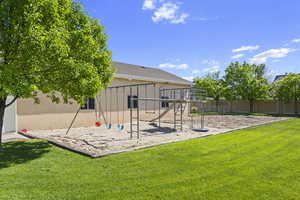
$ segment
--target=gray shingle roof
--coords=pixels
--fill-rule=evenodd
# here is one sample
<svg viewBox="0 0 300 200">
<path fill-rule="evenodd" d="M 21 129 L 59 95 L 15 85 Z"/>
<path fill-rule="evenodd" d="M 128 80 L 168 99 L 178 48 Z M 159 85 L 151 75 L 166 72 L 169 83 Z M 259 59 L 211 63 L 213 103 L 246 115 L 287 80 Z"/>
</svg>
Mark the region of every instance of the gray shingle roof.
<svg viewBox="0 0 300 200">
<path fill-rule="evenodd" d="M 275 82 L 283 79 L 286 75 L 277 75 L 274 80 L 273 82 Z"/>
<path fill-rule="evenodd" d="M 160 69 L 148 67 L 141 66 L 123 63 L 117 62 L 113 62 L 112 66 L 117 70 L 115 76 L 117 78 L 122 78 L 134 80 L 149 81 L 153 82 L 166 83 L 170 83 L 187 85 L 191 85 L 192 83 L 186 80 L 168 72 L 164 71 Z"/>
<path fill-rule="evenodd" d="M 274 80 L 273 82 L 275 82 L 281 80 L 287 76 L 289 74 L 287 73 L 284 75 L 277 75 Z M 300 75 L 299 73 L 298 75 Z"/>
</svg>

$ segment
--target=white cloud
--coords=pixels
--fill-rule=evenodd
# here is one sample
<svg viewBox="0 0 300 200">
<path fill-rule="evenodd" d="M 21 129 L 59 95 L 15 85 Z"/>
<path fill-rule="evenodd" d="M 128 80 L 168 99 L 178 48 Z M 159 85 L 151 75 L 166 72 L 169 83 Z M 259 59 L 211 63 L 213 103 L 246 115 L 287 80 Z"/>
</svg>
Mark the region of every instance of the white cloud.
<svg viewBox="0 0 300 200">
<path fill-rule="evenodd" d="M 293 40 L 292 39 L 292 43 L 300 43 L 300 38 L 298 38 Z"/>
<path fill-rule="evenodd" d="M 285 57 L 290 53 L 296 50 L 288 48 L 282 48 L 280 49 L 271 49 L 269 50 L 256 55 L 251 59 L 251 62 L 256 63 L 266 63 L 268 59 L 273 58 L 281 58 Z"/>
<path fill-rule="evenodd" d="M 265 77 L 269 80 L 274 80 L 275 77 L 277 73 L 275 71 L 271 70 L 272 71 L 267 71 L 265 75 Z"/>
<path fill-rule="evenodd" d="M 189 68 L 190 67 L 186 64 L 177 64 L 179 65 L 168 63 L 163 63 L 165 64 L 160 64 L 159 66 L 160 68 L 171 69 L 185 70 Z"/>
<path fill-rule="evenodd" d="M 218 20 L 221 18 L 218 16 L 214 16 L 216 17 L 193 17 L 189 20 L 195 21 L 202 22 L 209 21 L 213 21 Z"/>
<path fill-rule="evenodd" d="M 197 18 L 193 18 L 192 20 L 197 21 L 208 21 L 210 19 L 203 17 L 195 17 Z"/>
<path fill-rule="evenodd" d="M 220 66 L 216 65 L 217 66 L 207 67 L 209 68 L 204 68 L 203 71 L 205 73 L 215 73 L 220 72 Z"/>
<path fill-rule="evenodd" d="M 143 10 L 154 10 L 153 16 L 152 17 L 152 21 L 156 23 L 160 22 L 165 21 L 172 24 L 185 24 L 187 19 L 189 16 L 189 14 L 180 12 L 180 3 L 174 3 L 170 1 L 171 2 L 162 3 L 166 0 L 145 0 L 143 6 Z M 161 3 L 159 7 L 158 4 Z"/>
<path fill-rule="evenodd" d="M 199 74 L 200 72 L 200 70 L 194 70 L 193 69 L 192 74 Z"/>
<path fill-rule="evenodd" d="M 180 16 L 176 17 L 172 20 L 171 19 L 170 23 L 175 24 L 185 24 L 186 22 L 186 20 L 189 16 L 190 15 L 186 13 L 182 13 Z"/>
<path fill-rule="evenodd" d="M 271 61 L 274 63 L 280 62 L 280 59 L 276 59 Z"/>
<path fill-rule="evenodd" d="M 238 54 L 231 57 L 233 59 L 238 59 L 244 57 L 244 54 Z"/>
<path fill-rule="evenodd" d="M 204 60 L 200 62 L 203 64 L 210 65 L 219 65 L 219 62 L 215 60 Z"/>
<path fill-rule="evenodd" d="M 159 8 L 154 12 L 154 16 L 152 18 L 153 21 L 156 22 L 164 21 L 165 20 L 170 22 L 171 23 L 176 24 L 185 23 L 186 21 L 186 19 L 189 15 L 185 13 L 181 14 L 178 14 L 179 8 L 180 8 L 179 5 L 171 2 L 166 2 L 168 3 L 165 3 Z"/>
<path fill-rule="evenodd" d="M 152 10 L 156 8 L 156 6 L 157 0 L 145 0 L 143 6 L 143 10 Z"/>
<path fill-rule="evenodd" d="M 186 77 L 181 77 L 184 79 L 192 82 L 195 78 L 196 77 L 190 76 Z"/>
<path fill-rule="evenodd" d="M 214 60 L 204 60 L 200 63 L 207 65 L 208 65 L 208 67 L 203 69 L 202 72 L 203 73 L 215 73 L 220 71 L 220 63 L 218 61 Z"/>
<path fill-rule="evenodd" d="M 257 50 L 261 47 L 258 45 L 254 46 L 243 46 L 239 48 L 235 49 L 232 50 L 233 54 L 234 53 L 245 51 L 252 51 Z"/>
</svg>

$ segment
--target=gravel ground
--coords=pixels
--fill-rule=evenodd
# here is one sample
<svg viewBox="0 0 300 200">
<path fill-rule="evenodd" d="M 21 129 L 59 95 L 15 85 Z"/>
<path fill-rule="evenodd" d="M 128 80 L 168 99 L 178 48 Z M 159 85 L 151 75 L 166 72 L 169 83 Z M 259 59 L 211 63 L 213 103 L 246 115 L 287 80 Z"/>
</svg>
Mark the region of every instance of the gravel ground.
<svg viewBox="0 0 300 200">
<path fill-rule="evenodd" d="M 209 131 L 204 133 L 192 131 L 191 128 L 191 124 L 190 120 L 186 120 L 183 127 L 183 131 L 177 131 L 173 129 L 173 124 L 166 123 L 162 123 L 162 128 L 159 128 L 153 124 L 146 122 L 140 122 L 140 138 L 138 139 L 135 132 L 133 139 L 130 139 L 130 125 L 126 123 L 124 131 L 118 131 L 115 126 L 109 130 L 103 127 L 72 128 L 68 135 L 66 135 L 66 129 L 31 131 L 25 134 L 32 137 L 47 140 L 56 144 L 80 153 L 86 154 L 92 157 L 100 157 L 112 154 L 136 150 L 159 145 L 169 143 L 213 135 L 225 133 L 235 130 L 246 128 L 268 123 L 284 120 L 289 118 L 252 116 L 234 116 L 228 115 L 220 116 L 213 115 L 205 117 L 205 127 L 210 129 Z M 197 117 L 194 121 L 194 128 L 200 127 L 200 121 Z"/>
</svg>

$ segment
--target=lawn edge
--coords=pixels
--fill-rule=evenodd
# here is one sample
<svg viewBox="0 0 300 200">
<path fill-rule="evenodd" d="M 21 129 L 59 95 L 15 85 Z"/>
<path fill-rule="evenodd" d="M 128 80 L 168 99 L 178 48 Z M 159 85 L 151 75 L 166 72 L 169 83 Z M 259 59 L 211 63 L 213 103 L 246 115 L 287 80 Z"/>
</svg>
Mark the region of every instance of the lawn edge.
<svg viewBox="0 0 300 200">
<path fill-rule="evenodd" d="M 235 129 L 222 131 L 214 134 L 211 133 L 197 136 L 191 138 L 183 139 L 172 140 L 170 141 L 164 142 L 157 144 L 148 145 L 137 147 L 130 148 L 125 150 L 115 151 L 107 153 L 99 154 L 92 154 L 86 151 L 76 149 L 68 145 L 49 139 L 46 140 L 37 136 L 30 135 L 30 133 L 26 133 L 26 134 L 20 131 L 16 132 L 21 135 L 32 139 L 37 139 L 47 141 L 51 144 L 58 147 L 86 156 L 92 158 L 101 158 L 112 155 L 130 152 L 146 149 L 174 143 L 183 142 L 190 140 L 204 138 L 212 136 L 227 134 L 230 134 L 237 131 L 254 128 L 275 123 L 291 120 L 296 118 L 292 117 L 291 117 L 289 118 L 274 120 L 268 122 L 264 122 L 251 126 L 247 126 L 236 128 Z"/>
</svg>

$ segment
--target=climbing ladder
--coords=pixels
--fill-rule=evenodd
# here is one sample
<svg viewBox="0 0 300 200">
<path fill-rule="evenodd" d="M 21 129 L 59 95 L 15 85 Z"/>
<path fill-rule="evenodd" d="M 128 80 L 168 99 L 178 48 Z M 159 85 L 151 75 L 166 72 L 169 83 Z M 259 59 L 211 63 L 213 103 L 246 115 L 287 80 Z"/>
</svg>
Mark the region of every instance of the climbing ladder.
<svg viewBox="0 0 300 200">
<path fill-rule="evenodd" d="M 178 126 L 182 132 L 183 130 L 183 115 L 185 111 L 187 104 L 188 103 L 178 103 L 177 107 L 176 108 L 176 103 L 173 104 L 175 104 L 174 107 L 174 129 L 178 130 L 177 129 Z"/>
<path fill-rule="evenodd" d="M 130 138 L 133 139 L 133 133 L 136 133 L 136 136 L 138 140 L 140 137 L 140 124 L 139 126 L 140 121 L 139 106 L 138 99 L 133 98 L 133 90 L 131 86 L 130 89 Z M 139 87 L 137 86 L 136 93 L 137 98 L 139 95 Z M 134 101 L 137 101 L 137 108 L 134 109 Z"/>
<path fill-rule="evenodd" d="M 176 106 L 176 102 L 174 105 L 174 129 L 178 130 L 177 129 L 177 127 L 180 127 L 180 130 L 183 131 L 183 117 L 185 110 L 187 106 L 187 102 L 182 103 L 183 102 L 178 103 L 177 109 Z M 185 89 L 181 89 L 180 92 L 180 99 L 185 99 L 186 95 L 186 93 Z M 174 91 L 174 98 L 176 98 L 176 95 Z"/>
</svg>

